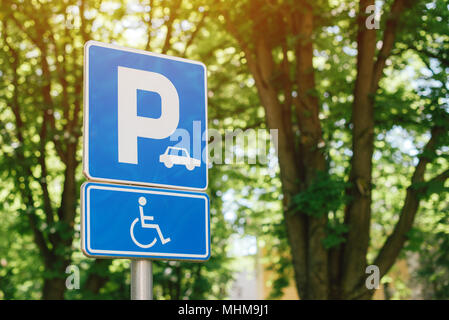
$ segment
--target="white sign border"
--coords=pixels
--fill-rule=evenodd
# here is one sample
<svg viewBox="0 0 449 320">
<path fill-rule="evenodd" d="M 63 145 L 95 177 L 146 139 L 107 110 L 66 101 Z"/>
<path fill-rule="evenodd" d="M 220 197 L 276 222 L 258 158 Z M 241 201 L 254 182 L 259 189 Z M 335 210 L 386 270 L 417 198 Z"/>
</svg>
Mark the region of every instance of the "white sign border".
<svg viewBox="0 0 449 320">
<path fill-rule="evenodd" d="M 176 260 L 194 262 L 204 262 L 210 259 L 210 239 L 209 202 L 206 194 L 192 194 L 151 189 L 152 190 L 138 189 L 133 186 L 128 187 L 124 186 L 108 184 L 101 184 L 89 181 L 82 184 L 81 189 L 81 249 L 86 256 L 92 258 L 113 258 L 117 259 L 144 258 L 159 260 Z M 206 252 L 203 254 L 185 254 L 167 253 L 151 252 L 129 251 L 107 250 L 92 249 L 90 245 L 90 230 L 89 226 L 90 218 L 90 207 L 89 203 L 90 199 L 89 193 L 90 189 L 94 189 L 120 191 L 125 190 L 126 192 L 156 194 L 172 196 L 198 198 L 205 200 L 205 222 L 206 230 L 205 234 Z M 87 193 L 87 199 L 84 198 Z"/>
<path fill-rule="evenodd" d="M 137 186 L 158 187 L 167 188 L 177 190 L 200 191 L 205 191 L 208 187 L 208 159 L 205 159 L 204 165 L 206 166 L 206 185 L 202 188 L 188 187 L 176 185 L 170 185 L 153 183 L 138 181 L 119 180 L 115 179 L 95 177 L 91 176 L 89 170 L 89 87 L 89 49 L 92 45 L 108 48 L 142 54 L 166 59 L 173 60 L 195 64 L 202 66 L 204 70 L 205 104 L 205 133 L 208 138 L 208 114 L 207 73 L 207 67 L 201 62 L 152 52 L 110 44 L 92 40 L 90 40 L 85 43 L 84 50 L 84 67 L 83 78 L 84 82 L 83 113 L 83 173 L 87 179 L 91 181 L 108 182 L 133 185 Z M 206 153 L 204 154 L 208 155 L 208 145 L 206 140 Z"/>
</svg>

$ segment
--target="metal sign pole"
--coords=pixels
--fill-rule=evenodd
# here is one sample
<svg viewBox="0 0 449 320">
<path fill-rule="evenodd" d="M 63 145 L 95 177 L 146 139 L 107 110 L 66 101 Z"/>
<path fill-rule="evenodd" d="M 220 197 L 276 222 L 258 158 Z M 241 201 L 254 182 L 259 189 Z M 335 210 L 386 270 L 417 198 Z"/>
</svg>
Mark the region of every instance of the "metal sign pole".
<svg viewBox="0 0 449 320">
<path fill-rule="evenodd" d="M 131 300 L 153 300 L 153 288 L 152 265 L 152 261 L 148 260 L 140 259 L 132 259 L 131 262 Z"/>
</svg>

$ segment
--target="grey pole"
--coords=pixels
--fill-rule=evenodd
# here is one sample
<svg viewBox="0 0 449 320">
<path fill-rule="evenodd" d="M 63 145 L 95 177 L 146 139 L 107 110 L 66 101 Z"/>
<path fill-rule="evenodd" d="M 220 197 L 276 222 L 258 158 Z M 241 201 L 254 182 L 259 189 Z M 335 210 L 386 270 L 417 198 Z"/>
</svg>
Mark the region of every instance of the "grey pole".
<svg viewBox="0 0 449 320">
<path fill-rule="evenodd" d="M 139 259 L 131 260 L 131 300 L 153 300 L 153 289 L 152 266 L 152 262 L 149 260 Z"/>
</svg>

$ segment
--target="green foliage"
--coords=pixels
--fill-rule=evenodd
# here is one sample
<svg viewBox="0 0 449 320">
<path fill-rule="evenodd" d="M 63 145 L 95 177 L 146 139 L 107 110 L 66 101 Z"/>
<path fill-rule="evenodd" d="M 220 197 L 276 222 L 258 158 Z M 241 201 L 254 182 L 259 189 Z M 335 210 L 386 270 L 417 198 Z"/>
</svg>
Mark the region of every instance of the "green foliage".
<svg viewBox="0 0 449 320">
<path fill-rule="evenodd" d="M 298 211 L 314 217 L 320 217 L 331 212 L 335 214 L 346 201 L 345 189 L 347 185 L 340 177 L 323 172 L 318 172 L 314 180 L 307 188 L 307 189 L 294 196 L 293 200 L 293 204 Z"/>
<path fill-rule="evenodd" d="M 323 244 L 326 249 L 329 249 L 337 246 L 346 241 L 344 234 L 349 230 L 348 226 L 340 222 L 337 221 L 333 221 L 328 223 L 327 233 L 327 237 L 323 239 Z"/>
<path fill-rule="evenodd" d="M 238 64 L 241 57 L 235 52 L 223 51 L 229 41 L 226 35 L 212 24 L 201 1 L 151 1 L 151 5 L 118 0 L 106 3 L 91 1 L 35 1 L 28 3 L 9 1 L 1 1 L 0 48 L 0 171 L 2 186 L 0 190 L 2 230 L 0 237 L 0 297 L 7 299 L 41 298 L 44 284 L 57 279 L 66 279 L 65 266 L 71 263 L 81 268 L 81 290 L 65 291 L 65 297 L 71 299 L 129 299 L 129 265 L 118 259 L 109 264 L 97 263 L 81 255 L 79 245 L 79 200 L 75 202 L 73 210 L 68 211 L 70 216 L 75 212 L 75 218 L 65 219 L 66 201 L 63 196 L 79 199 L 79 188 L 84 179 L 81 172 L 81 150 L 83 47 L 85 41 L 92 39 L 200 60 L 208 65 L 213 80 L 209 81 L 210 106 L 221 105 L 221 113 L 232 114 L 232 90 L 229 79 L 248 78 L 237 69 L 224 63 Z M 222 201 L 214 193 L 223 193 L 232 186 L 231 182 L 219 184 L 220 169 L 215 167 L 210 170 L 212 245 L 212 258 L 204 264 L 178 263 L 174 265 L 155 263 L 154 273 L 156 298 L 162 299 L 207 298 L 225 298 L 232 273 L 227 255 L 227 240 L 232 230 L 230 224 L 222 218 Z M 212 120 L 225 118 L 213 112 L 218 108 L 211 108 Z M 76 180 L 73 188 L 65 183 L 73 176 Z M 44 254 L 49 249 L 51 262 L 45 262 Z M 242 124 L 246 125 L 245 119 L 258 119 L 254 116 L 242 117 Z M 240 105 L 248 102 L 242 93 Z M 227 75 L 222 80 L 214 73 Z M 69 166 L 75 167 L 74 173 L 68 171 Z M 209 37 L 210 31 L 215 34 L 213 40 Z"/>
<path fill-rule="evenodd" d="M 348 197 L 345 192 L 349 184 L 336 175 L 331 175 L 324 172 L 318 172 L 313 182 L 309 185 L 307 189 L 293 197 L 293 204 L 298 211 L 313 217 L 320 217 L 327 214 L 329 218 L 326 232 L 327 236 L 322 240 L 323 246 L 327 249 L 337 246 L 345 241 L 345 234 L 349 229 L 339 218 L 342 206 L 348 201 Z"/>
<path fill-rule="evenodd" d="M 266 3 L 238 0 L 208 1 L 97 1 L 1 1 L 0 18 L 0 207 L 0 299 L 42 299 L 42 288 L 48 279 L 65 277 L 63 259 L 79 266 L 81 271 L 81 289 L 64 292 L 67 299 L 129 299 L 129 261 L 116 259 L 107 264 L 98 264 L 82 255 L 79 248 L 79 203 L 74 204 L 75 219 L 67 223 L 59 217 L 67 172 L 67 164 L 62 154 L 74 155 L 76 187 L 69 192 L 78 200 L 79 187 L 84 180 L 81 170 L 81 145 L 83 45 L 86 40 L 93 39 L 203 61 L 208 67 L 209 128 L 217 129 L 224 135 L 227 129 L 266 128 L 266 117 L 241 44 L 223 26 L 225 12 L 231 17 L 242 17 L 235 28 L 245 35 L 241 41 L 252 47 L 252 25 L 257 24 L 272 48 L 273 59 L 279 64 L 285 54 L 278 48 L 285 35 L 288 49 L 293 47 L 302 37 L 280 29 L 283 10 L 302 10 L 300 1 L 271 1 Z M 419 254 L 418 282 L 426 287 L 426 297 L 447 298 L 449 261 L 447 220 L 448 182 L 428 181 L 449 167 L 448 77 L 449 71 L 449 13 L 447 0 L 421 1 L 405 14 L 380 87 L 375 97 L 375 115 L 373 169 L 371 248 L 367 258 L 374 257 L 398 220 L 407 188 L 420 155 L 433 160 L 427 166 L 426 182 L 411 185 L 415 191 L 425 190 L 415 227 L 409 234 L 403 257 L 412 252 Z M 161 262 L 154 263 L 155 299 L 225 299 L 237 264 L 228 254 L 232 234 L 256 236 L 264 265 L 273 272 L 269 282 L 271 298 L 280 298 L 285 287 L 293 283 L 293 270 L 282 211 L 283 196 L 277 159 L 272 155 L 268 164 L 213 164 L 209 172 L 211 206 L 212 258 L 204 264 Z M 314 63 L 317 86 L 312 93 L 321 101 L 320 115 L 329 173 L 318 172 L 314 180 L 292 200 L 294 208 L 311 218 L 327 216 L 326 238 L 321 241 L 328 250 L 344 243 L 347 230 L 342 207 L 349 199 L 345 196 L 352 153 L 351 137 L 353 92 L 356 75 L 356 1 L 312 1 L 316 16 L 314 34 Z M 422 153 L 433 127 L 440 127 L 442 132 L 434 152 Z M 36 230 L 58 261 L 46 267 Z M 389 0 L 382 5 L 381 29 L 386 25 L 386 14 L 393 1 Z M 284 74 L 274 74 L 273 80 L 281 90 L 285 86 Z M 103 283 L 96 291 L 88 290 L 93 278 Z M 294 133 L 299 138 L 297 119 L 292 117 Z M 293 79 L 298 71 L 291 67 L 285 72 Z M 50 211 L 45 200 L 45 189 L 49 192 Z M 293 51 L 287 49 L 288 62 L 292 62 Z M 289 93 L 286 89 L 280 100 L 284 102 Z M 382 39 L 383 29 L 377 32 L 378 41 Z M 173 28 L 167 38 L 170 22 Z M 58 243 L 51 241 L 57 235 Z"/>
</svg>

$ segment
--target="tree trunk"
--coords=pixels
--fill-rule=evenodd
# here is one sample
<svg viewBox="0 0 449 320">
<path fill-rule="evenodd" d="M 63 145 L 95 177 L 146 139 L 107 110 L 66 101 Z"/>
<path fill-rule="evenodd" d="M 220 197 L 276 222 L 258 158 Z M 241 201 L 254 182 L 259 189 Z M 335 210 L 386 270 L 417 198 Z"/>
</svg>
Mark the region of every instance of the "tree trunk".
<svg viewBox="0 0 449 320">
<path fill-rule="evenodd" d="M 237 40 L 245 55 L 249 69 L 254 78 L 261 103 L 265 110 L 267 127 L 278 130 L 278 143 L 277 147 L 283 196 L 283 210 L 298 294 L 301 299 L 371 299 L 373 292 L 365 287 L 367 259 L 370 237 L 371 211 L 372 158 L 374 149 L 374 98 L 388 57 L 393 47 L 399 19 L 404 10 L 414 4 L 417 0 L 395 0 L 386 21 L 381 47 L 376 60 L 376 29 L 367 29 L 366 22 L 368 15 L 365 10 L 374 4 L 375 0 L 359 0 L 357 46 L 357 73 L 352 110 L 352 157 L 350 167 L 349 181 L 351 185 L 346 192 L 350 199 L 346 206 L 344 222 L 349 227 L 345 243 L 327 251 L 322 242 L 327 235 L 328 212 L 301 212 L 299 208 L 295 208 L 294 198 L 314 183 L 319 172 L 326 172 L 327 168 L 321 124 L 319 116 L 320 103 L 316 93 L 313 59 L 314 55 L 313 49 L 314 34 L 317 29 L 315 19 L 317 6 L 308 1 L 299 0 L 292 5 L 286 3 L 275 6 L 280 11 L 267 13 L 257 0 L 248 1 L 246 13 L 251 21 L 247 28 L 238 29 L 242 16 L 233 17 L 226 9 L 219 12 L 225 17 L 227 29 Z M 413 222 L 414 214 L 406 213 L 402 217 L 397 229 L 381 252 L 381 268 L 389 268 L 396 258 L 404 243 L 406 234 Z M 418 199 L 410 196 L 409 190 L 403 212 L 417 212 Z M 385 259 L 386 253 L 393 253 L 394 259 Z M 290 77 L 294 68 L 295 78 Z M 292 115 L 292 103 L 296 111 Z M 294 58 L 288 57 L 293 52 Z M 281 62 L 276 64 L 280 56 Z"/>
<path fill-rule="evenodd" d="M 64 295 L 66 288 L 65 281 L 67 281 L 63 278 L 52 278 L 50 279 L 45 279 L 44 282 L 42 294 L 42 299 L 47 300 L 62 300 L 64 299 Z"/>
<path fill-rule="evenodd" d="M 93 263 L 90 268 L 89 276 L 84 284 L 82 289 L 94 295 L 97 295 L 102 287 L 106 284 L 109 279 L 106 275 L 105 277 L 104 274 L 107 274 L 109 266 L 112 264 L 113 259 L 96 259 Z"/>
<path fill-rule="evenodd" d="M 372 159 L 374 143 L 374 120 L 373 99 L 371 93 L 374 64 L 376 37 L 376 29 L 367 29 L 365 23 L 367 16 L 365 12 L 367 7 L 374 4 L 374 0 L 361 0 L 358 19 L 359 29 L 358 36 L 357 75 L 354 93 L 354 100 L 352 112 L 353 136 L 351 170 L 349 179 L 351 186 L 348 191 L 351 200 L 346 209 L 345 222 L 349 228 L 346 241 L 343 247 L 342 267 L 343 275 L 341 284 L 344 297 L 353 298 L 352 293 L 364 280 L 366 265 L 366 256 L 369 245 L 369 234 L 371 219 L 371 194 L 372 172 Z"/>
<path fill-rule="evenodd" d="M 324 144 L 319 116 L 320 103 L 316 93 L 315 74 L 313 63 L 313 44 L 312 40 L 314 27 L 314 18 L 313 9 L 306 4 L 302 12 L 296 12 L 293 16 L 293 27 L 298 37 L 295 47 L 295 53 L 297 61 L 296 70 L 296 84 L 298 88 L 298 95 L 295 100 L 296 114 L 300 131 L 299 148 L 300 157 L 297 161 L 300 165 L 302 181 L 300 181 L 302 191 L 308 188 L 315 180 L 318 173 L 326 171 L 326 163 L 323 151 Z M 328 253 L 322 243 L 326 235 L 326 228 L 328 220 L 327 213 L 304 212 L 300 214 L 308 215 L 307 236 L 307 273 L 308 279 L 307 293 L 302 299 L 327 299 L 329 295 L 328 260 Z"/>
<path fill-rule="evenodd" d="M 287 131 L 291 124 L 286 125 L 282 116 L 282 109 L 277 97 L 277 93 L 271 81 L 272 73 L 272 58 L 270 49 L 262 38 L 258 44 L 256 56 L 258 63 L 251 63 L 256 84 L 262 104 L 265 107 L 267 122 L 270 129 L 278 130 L 278 143 L 277 147 L 283 193 L 283 210 L 295 273 L 296 285 L 298 292 L 303 296 L 307 296 L 307 275 L 306 271 L 307 251 L 306 244 L 307 234 L 306 223 L 307 217 L 298 212 L 292 208 L 292 199 L 299 191 L 299 173 L 295 156 L 294 148 L 295 142 L 288 139 L 289 135 Z"/>
</svg>

